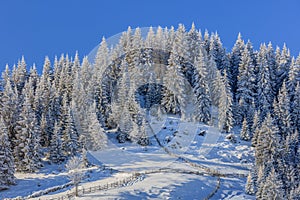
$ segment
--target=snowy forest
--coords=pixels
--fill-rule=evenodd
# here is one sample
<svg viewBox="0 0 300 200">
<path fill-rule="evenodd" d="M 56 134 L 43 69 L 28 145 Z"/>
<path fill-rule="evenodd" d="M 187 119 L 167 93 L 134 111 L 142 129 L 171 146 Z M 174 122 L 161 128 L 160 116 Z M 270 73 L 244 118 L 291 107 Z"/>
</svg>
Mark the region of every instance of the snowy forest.
<svg viewBox="0 0 300 200">
<path fill-rule="evenodd" d="M 250 41 L 244 41 L 240 33 L 231 51 L 227 51 L 222 44 L 221 39 L 217 33 L 201 32 L 192 25 L 188 31 L 181 23 L 177 27 L 150 29 L 144 38 L 139 28 L 133 29 L 129 28 L 122 35 L 118 43 L 111 48 L 103 37 L 93 63 L 85 56 L 81 62 L 77 53 L 73 58 L 66 54 L 54 58 L 53 62 L 46 56 L 42 72 L 38 71 L 36 66 L 28 67 L 23 56 L 15 66 L 7 66 L 2 73 L 1 86 L 0 115 L 0 190 L 8 188 L 15 183 L 14 172 L 36 172 L 43 167 L 43 162 L 59 163 L 67 161 L 71 157 L 87 150 L 93 151 L 105 148 L 107 141 L 107 131 L 113 129 L 117 130 L 116 138 L 121 142 L 131 142 L 144 146 L 151 145 L 145 129 L 147 122 L 147 115 L 155 110 L 157 117 L 164 113 L 179 114 L 181 118 L 218 127 L 223 133 L 231 133 L 234 127 L 240 127 L 240 139 L 250 142 L 255 151 L 254 163 L 248 177 L 245 189 L 247 194 L 255 195 L 257 199 L 300 199 L 300 158 L 299 141 L 300 119 L 300 56 L 294 58 L 287 47 L 273 47 L 271 42 L 267 44 L 263 43 L 258 50 L 254 49 Z M 196 106 L 192 113 L 188 106 L 191 102 Z M 217 109 L 217 119 L 213 118 L 212 111 Z"/>
</svg>

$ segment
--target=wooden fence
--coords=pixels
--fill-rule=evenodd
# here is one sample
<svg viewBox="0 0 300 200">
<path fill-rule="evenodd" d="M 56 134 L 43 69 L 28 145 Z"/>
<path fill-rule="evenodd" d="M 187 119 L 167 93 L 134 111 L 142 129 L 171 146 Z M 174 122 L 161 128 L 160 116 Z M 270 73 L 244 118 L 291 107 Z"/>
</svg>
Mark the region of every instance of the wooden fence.
<svg viewBox="0 0 300 200">
<path fill-rule="evenodd" d="M 94 193 L 100 191 L 105 191 L 105 190 L 117 188 L 125 186 L 131 182 L 139 181 L 143 176 L 142 174 L 138 173 L 133 173 L 132 176 L 128 177 L 124 179 L 102 185 L 99 185 L 88 187 L 89 188 L 81 186 L 82 187 L 78 189 L 78 195 L 81 196 L 87 194 Z M 57 197 L 53 197 L 46 200 L 62 200 L 73 199 L 71 198 L 75 197 L 75 192 L 73 192 Z"/>
</svg>

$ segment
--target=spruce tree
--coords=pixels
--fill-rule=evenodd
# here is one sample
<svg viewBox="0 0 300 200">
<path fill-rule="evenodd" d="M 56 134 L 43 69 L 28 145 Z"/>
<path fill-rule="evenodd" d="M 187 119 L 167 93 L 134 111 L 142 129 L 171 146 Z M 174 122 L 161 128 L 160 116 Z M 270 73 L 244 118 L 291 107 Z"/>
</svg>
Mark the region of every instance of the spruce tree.
<svg viewBox="0 0 300 200">
<path fill-rule="evenodd" d="M 238 79 L 240 64 L 242 61 L 242 56 L 245 46 L 244 42 L 242 39 L 241 33 L 239 33 L 236 41 L 233 47 L 232 51 L 230 55 L 230 67 L 227 72 L 227 73 L 231 74 L 230 86 L 231 86 L 233 94 L 233 99 L 235 102 L 235 96 L 237 89 L 238 85 Z"/>
<path fill-rule="evenodd" d="M 291 102 L 293 102 L 294 94 L 295 89 L 298 82 L 300 82 L 300 55 L 295 59 L 293 58 L 290 65 L 288 77 L 288 85 L 289 93 L 291 100 Z"/>
<path fill-rule="evenodd" d="M 240 134 L 240 138 L 243 140 L 247 141 L 251 139 L 251 137 L 247 122 L 246 118 L 245 117 L 242 124 L 242 128 Z"/>
<path fill-rule="evenodd" d="M 288 78 L 289 71 L 292 59 L 290 55 L 290 52 L 284 43 L 284 45 L 282 51 L 278 50 L 276 51 L 277 55 L 276 60 L 277 69 L 276 74 L 276 94 L 282 86 L 283 82 Z"/>
<path fill-rule="evenodd" d="M 255 180 L 252 179 L 254 179 L 252 171 L 250 172 L 249 173 L 247 177 L 247 180 L 245 188 L 245 192 L 250 195 L 254 195 L 256 192 L 255 184 Z"/>
<path fill-rule="evenodd" d="M 269 52 L 265 44 L 261 45 L 260 50 L 258 56 L 258 65 L 259 69 L 258 78 L 258 99 L 257 106 L 260 111 L 261 118 L 267 117 L 266 116 L 268 112 L 272 112 L 272 108 L 274 97 L 274 92 L 273 87 L 274 87 L 272 74 L 274 73 L 273 68 L 274 67 L 269 65 L 273 63 L 269 60 L 273 57 L 269 58 L 268 59 Z"/>
<path fill-rule="evenodd" d="M 224 76 L 220 75 L 220 72 L 217 72 L 217 80 L 220 92 L 220 96 L 219 100 L 218 109 L 219 114 L 218 119 L 218 125 L 220 130 L 224 130 L 226 132 L 230 132 L 231 129 L 233 125 L 232 105 L 232 95 L 230 87 L 226 73 L 226 69 L 224 72 Z"/>
<path fill-rule="evenodd" d="M 280 134 L 284 140 L 286 136 L 292 132 L 291 122 L 290 103 L 288 93 L 285 82 L 284 82 L 281 88 L 277 97 L 278 101 L 275 101 L 274 106 L 273 105 L 274 109 L 275 119 L 277 123 L 279 130 Z"/>
<path fill-rule="evenodd" d="M 273 199 L 278 200 L 285 199 L 284 191 L 283 188 L 283 184 L 279 177 L 274 168 L 273 168 L 270 173 L 267 177 L 265 181 L 260 184 L 256 196 L 259 199 Z"/>
<path fill-rule="evenodd" d="M 98 120 L 96 113 L 96 103 L 94 102 L 90 107 L 88 113 L 87 120 L 86 118 L 87 128 L 87 132 L 82 135 L 85 139 L 85 143 L 84 146 L 89 150 L 97 150 L 102 149 L 106 146 L 107 142 L 107 137 L 105 132 Z"/>
<path fill-rule="evenodd" d="M 294 94 L 294 96 L 293 100 L 291 104 L 291 117 L 292 127 L 295 132 L 296 129 L 299 133 L 300 129 L 300 87 L 299 83 L 297 83 Z"/>
<path fill-rule="evenodd" d="M 223 74 L 224 70 L 228 70 L 230 63 L 229 64 L 229 59 L 224 48 L 223 47 L 221 40 L 218 34 L 216 33 L 214 34 L 212 34 L 210 39 L 209 56 L 213 58 L 216 64 L 217 68 L 217 69 L 221 71 L 223 76 Z M 229 74 L 230 79 L 231 78 L 231 74 Z"/>
<path fill-rule="evenodd" d="M 30 99 L 30 95 L 33 89 L 31 83 L 30 79 L 26 83 L 22 92 L 22 97 L 24 101 L 21 108 L 21 112 L 17 121 L 15 129 L 16 133 L 14 141 L 14 154 L 16 170 L 24 172 L 32 172 L 38 170 L 42 166 L 41 161 L 40 136 L 40 128 L 37 121 L 36 116 L 31 104 Z"/>
<path fill-rule="evenodd" d="M 198 55 L 199 55 L 199 50 L 201 47 L 201 34 L 196 28 L 194 23 L 193 22 L 191 28 L 187 34 L 188 51 L 190 55 L 188 58 L 190 63 L 193 63 Z M 206 51 L 205 53 L 207 53 Z"/>
<path fill-rule="evenodd" d="M 63 156 L 62 143 L 62 131 L 60 126 L 58 122 L 56 122 L 54 127 L 54 131 L 51 138 L 49 149 L 49 158 L 51 162 L 56 163 L 60 163 L 64 161 L 66 159 L 64 155 Z"/>
<path fill-rule="evenodd" d="M 170 57 L 168 61 L 167 71 L 164 80 L 164 85 L 167 89 L 164 91 L 164 95 L 162 101 L 162 103 L 165 107 L 168 112 L 176 113 L 180 110 L 183 118 L 185 117 L 186 95 L 185 78 L 183 72 L 181 60 L 187 58 L 187 49 L 186 36 L 185 29 L 183 25 L 179 25 L 179 27 L 176 33 Z M 175 78 L 177 81 L 173 81 Z"/>
<path fill-rule="evenodd" d="M 256 111 L 253 118 L 253 124 L 251 128 L 251 131 L 253 135 L 251 142 L 253 147 L 255 147 L 257 145 L 257 141 L 259 132 L 260 124 L 261 123 L 259 117 L 260 116 L 259 111 Z"/>
<path fill-rule="evenodd" d="M 14 164 L 14 159 L 12 154 L 11 145 L 8 136 L 8 130 L 5 124 L 2 116 L 0 116 L 0 191 L 6 189 L 8 189 L 10 185 L 14 185 L 16 183 L 14 173 L 15 173 Z"/>
<path fill-rule="evenodd" d="M 195 64 L 196 69 L 194 70 L 193 77 L 194 82 L 193 85 L 193 90 L 195 97 L 195 104 L 198 108 L 196 112 L 195 118 L 201 122 L 207 123 L 210 121 L 211 115 L 210 111 L 211 103 L 211 98 L 210 100 L 208 85 L 205 78 L 207 74 L 205 66 L 207 62 L 206 57 L 202 50 L 201 51 L 200 49 L 199 54 L 194 62 Z"/>
<path fill-rule="evenodd" d="M 280 151 L 279 141 L 278 128 L 275 123 L 270 114 L 268 114 L 261 126 L 261 127 L 258 131 L 257 143 L 255 149 L 255 162 L 257 167 L 261 166 L 268 167 L 272 166 L 272 162 L 277 159 L 278 159 L 278 154 L 277 153 L 279 149 Z M 263 172 L 266 173 L 268 172 Z"/>
<path fill-rule="evenodd" d="M 251 53 L 249 52 L 247 48 L 245 48 L 242 52 L 241 59 L 240 57 L 241 60 L 239 64 L 239 73 L 237 77 L 237 86 L 236 99 L 238 106 L 238 108 L 236 112 L 235 111 L 235 116 L 236 124 L 241 124 L 243 118 L 247 118 L 247 122 L 251 121 L 253 117 L 250 112 L 251 110 L 255 108 L 253 102 L 255 98 L 255 81 L 254 62 L 251 57 Z"/>
</svg>

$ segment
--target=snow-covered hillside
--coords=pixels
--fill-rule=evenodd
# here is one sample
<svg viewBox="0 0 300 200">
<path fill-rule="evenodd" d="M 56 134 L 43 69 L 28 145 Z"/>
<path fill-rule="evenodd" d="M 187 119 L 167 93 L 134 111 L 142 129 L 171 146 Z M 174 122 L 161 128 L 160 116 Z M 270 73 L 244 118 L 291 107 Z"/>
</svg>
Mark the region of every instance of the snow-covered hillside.
<svg viewBox="0 0 300 200">
<path fill-rule="evenodd" d="M 150 125 L 152 129 L 160 130 L 155 136 L 151 138 L 151 145 L 144 147 L 127 142 L 125 143 L 118 143 L 113 132 L 109 132 L 109 142 L 107 147 L 103 150 L 90 153 L 88 157 L 93 166 L 89 170 L 85 179 L 80 185 L 79 189 L 102 185 L 127 178 L 133 173 L 139 173 L 143 175 L 142 177 L 125 185 L 115 188 L 93 192 L 85 195 L 81 195 L 79 199 L 204 199 L 215 189 L 218 184 L 218 179 L 220 176 L 220 186 L 211 199 L 248 199 L 253 197 L 245 194 L 244 189 L 249 168 L 253 158 L 253 152 L 249 142 L 241 141 L 238 138 L 236 144 L 226 139 L 226 134 L 219 133 L 217 129 L 203 124 L 182 121 L 177 117 L 173 115 L 164 117 L 166 121 L 156 120 L 154 117 Z M 25 197 L 37 191 L 68 183 L 65 170 L 63 165 L 47 165 L 44 170 L 38 173 L 28 174 L 16 174 L 19 182 L 18 186 L 13 186 L 8 190 L 0 193 L 3 197 L 15 197 L 20 196 Z M 57 191 L 37 198 L 40 199 L 49 199 L 63 196 L 73 191 L 72 185 Z M 104 165 L 106 169 L 103 170 Z M 217 175 L 214 173 L 221 173 Z"/>
</svg>

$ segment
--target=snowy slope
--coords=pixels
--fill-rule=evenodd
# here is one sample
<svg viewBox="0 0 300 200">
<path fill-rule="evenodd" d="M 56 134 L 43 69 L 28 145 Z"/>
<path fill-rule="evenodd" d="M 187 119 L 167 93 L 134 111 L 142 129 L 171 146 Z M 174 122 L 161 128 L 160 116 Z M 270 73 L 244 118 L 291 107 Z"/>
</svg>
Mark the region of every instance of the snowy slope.
<svg viewBox="0 0 300 200">
<path fill-rule="evenodd" d="M 254 199 L 253 196 L 244 195 L 244 186 L 247 179 L 242 175 L 247 175 L 250 161 L 253 159 L 253 152 L 248 142 L 239 141 L 235 144 L 225 139 L 225 135 L 220 133 L 216 128 L 201 124 L 186 121 L 182 121 L 176 116 L 165 116 L 163 120 L 159 121 L 153 118 L 149 123 L 150 128 L 155 137 L 150 137 L 151 145 L 147 147 L 142 147 L 138 145 L 127 143 L 119 144 L 115 138 L 115 133 L 108 133 L 109 140 L 108 147 L 102 151 L 90 152 L 89 158 L 95 165 L 90 171 L 86 179 L 81 184 L 80 188 L 87 188 L 98 185 L 102 185 L 131 176 L 133 172 L 144 173 L 143 178 L 126 186 L 116 188 L 84 195 L 78 199 L 202 199 L 207 197 L 217 186 L 217 177 L 207 173 L 206 168 L 213 169 L 225 175 L 220 178 L 220 187 L 211 199 Z M 45 169 L 39 173 L 33 174 L 17 174 L 19 184 L 6 191 L 0 192 L 0 198 L 6 197 L 27 196 L 35 191 L 44 190 L 47 188 L 68 183 L 68 180 L 63 165 L 46 165 Z M 68 187 L 66 189 L 39 198 L 42 199 L 47 199 L 63 195 L 71 192 L 72 188 Z M 203 131 L 205 131 L 204 137 L 198 134 Z M 100 166 L 106 166 L 107 170 L 103 170 Z M 163 172 L 155 171 L 161 169 L 165 170 Z M 107 168 L 112 168 L 112 171 Z"/>
</svg>

